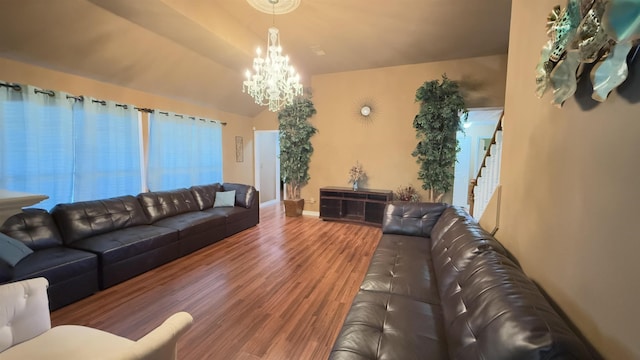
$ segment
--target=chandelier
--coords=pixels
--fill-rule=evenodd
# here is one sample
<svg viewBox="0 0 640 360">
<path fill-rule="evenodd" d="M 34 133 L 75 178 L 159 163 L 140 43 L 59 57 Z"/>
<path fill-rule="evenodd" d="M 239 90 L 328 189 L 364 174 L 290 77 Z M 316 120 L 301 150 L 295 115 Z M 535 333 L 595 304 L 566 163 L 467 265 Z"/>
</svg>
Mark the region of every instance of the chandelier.
<svg viewBox="0 0 640 360">
<path fill-rule="evenodd" d="M 243 91 L 252 96 L 257 104 L 264 106 L 268 105 L 270 111 L 277 112 L 284 106 L 292 103 L 295 97 L 303 94 L 303 88 L 299 81 L 300 79 L 293 66 L 290 65 L 288 56 L 283 56 L 279 36 L 279 30 L 273 26 L 268 29 L 267 50 L 263 59 L 260 48 L 256 50 L 257 55 L 253 61 L 253 73 L 248 69 L 246 73 L 246 79 L 243 83 Z M 275 16 L 275 5 L 279 0 L 268 0 L 274 7 L 274 18 Z"/>
</svg>

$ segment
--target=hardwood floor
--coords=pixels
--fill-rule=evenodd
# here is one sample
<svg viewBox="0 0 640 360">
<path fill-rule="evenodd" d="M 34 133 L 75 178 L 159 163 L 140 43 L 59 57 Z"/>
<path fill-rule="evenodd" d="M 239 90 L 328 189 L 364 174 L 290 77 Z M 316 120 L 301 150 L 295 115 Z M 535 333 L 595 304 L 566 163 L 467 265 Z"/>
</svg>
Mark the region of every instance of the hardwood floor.
<svg viewBox="0 0 640 360">
<path fill-rule="evenodd" d="M 133 339 L 138 339 L 175 312 L 185 310 L 194 317 L 194 326 L 179 340 L 179 359 L 326 359 L 366 270 L 381 233 L 380 228 L 333 222 L 325 222 L 315 217 L 286 218 L 282 206 L 278 204 L 262 208 L 260 224 L 199 251 L 51 313 L 53 325 L 78 324 L 94 327 Z"/>
</svg>

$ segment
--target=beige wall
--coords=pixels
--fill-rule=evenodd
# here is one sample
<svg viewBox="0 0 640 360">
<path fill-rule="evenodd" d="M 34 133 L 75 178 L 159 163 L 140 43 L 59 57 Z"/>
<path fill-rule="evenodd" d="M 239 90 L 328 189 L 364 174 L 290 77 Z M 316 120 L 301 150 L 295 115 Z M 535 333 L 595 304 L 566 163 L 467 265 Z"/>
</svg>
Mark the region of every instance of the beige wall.
<svg viewBox="0 0 640 360">
<path fill-rule="evenodd" d="M 254 184 L 253 169 L 253 146 L 252 119 L 233 114 L 222 112 L 213 108 L 198 106 L 187 102 L 163 97 L 127 88 L 96 81 L 90 79 L 25 64 L 6 59 L 0 58 L 0 80 L 28 84 L 44 88 L 64 91 L 76 95 L 85 95 L 134 105 L 138 107 L 165 110 L 188 115 L 204 117 L 228 123 L 223 129 L 223 171 L 224 181 Z M 244 141 L 244 162 L 236 162 L 235 151 L 235 136 L 242 136 Z"/>
<path fill-rule="evenodd" d="M 640 289 L 638 285 L 640 244 L 638 232 L 638 205 L 640 201 L 638 155 L 640 151 L 640 122 L 638 116 L 640 109 L 640 78 L 638 73 L 623 86 L 624 91 L 614 91 L 604 104 L 590 101 L 591 85 L 580 89 L 580 95 L 567 101 L 561 109 L 551 106 L 549 94 L 542 101 L 534 96 L 535 84 L 534 71 L 542 46 L 546 40 L 545 23 L 548 14 L 556 4 L 556 0 L 512 1 L 512 11 L 505 111 L 502 174 L 502 206 L 499 231 L 496 235 L 520 260 L 526 272 L 546 289 L 598 349 L 609 359 L 640 359 Z"/>
<path fill-rule="evenodd" d="M 422 185 L 417 179 L 418 166 L 411 154 L 417 142 L 412 124 L 419 107 L 414 101 L 416 89 L 426 81 L 440 78 L 446 72 L 449 78 L 460 81 L 464 89 L 468 107 L 499 107 L 504 105 L 504 97 L 506 77 L 506 55 L 494 56 L 339 73 L 321 75 L 312 77 L 313 99 L 318 113 L 311 120 L 319 132 L 311 139 L 315 151 L 310 164 L 310 183 L 302 189 L 302 197 L 306 199 L 305 210 L 319 211 L 317 200 L 320 186 L 348 186 L 348 170 L 358 161 L 362 163 L 369 180 L 363 184 L 365 188 L 395 190 L 402 185 L 413 184 L 416 188 Z M 368 119 L 359 116 L 359 108 L 368 101 L 372 107 L 372 114 Z"/>
<path fill-rule="evenodd" d="M 272 112 L 265 108 L 263 111 L 253 118 L 253 124 L 254 130 L 278 130 L 278 113 Z"/>
</svg>

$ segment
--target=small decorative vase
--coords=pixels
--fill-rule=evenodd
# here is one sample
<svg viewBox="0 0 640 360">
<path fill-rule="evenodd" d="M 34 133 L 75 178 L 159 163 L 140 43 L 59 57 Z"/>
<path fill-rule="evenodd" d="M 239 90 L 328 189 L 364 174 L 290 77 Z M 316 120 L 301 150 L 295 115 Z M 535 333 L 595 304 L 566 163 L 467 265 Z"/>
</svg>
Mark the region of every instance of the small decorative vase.
<svg viewBox="0 0 640 360">
<path fill-rule="evenodd" d="M 358 189 L 358 182 L 357 180 L 353 182 L 353 191 L 357 191 Z"/>
</svg>

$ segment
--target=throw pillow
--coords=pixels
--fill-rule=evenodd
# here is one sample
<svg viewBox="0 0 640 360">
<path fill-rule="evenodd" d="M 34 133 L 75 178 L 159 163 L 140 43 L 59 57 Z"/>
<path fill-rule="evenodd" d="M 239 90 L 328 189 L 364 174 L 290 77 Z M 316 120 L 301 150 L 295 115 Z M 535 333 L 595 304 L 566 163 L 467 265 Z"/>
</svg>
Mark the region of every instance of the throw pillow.
<svg viewBox="0 0 640 360">
<path fill-rule="evenodd" d="M 217 192 L 216 194 L 215 201 L 213 207 L 233 207 L 235 204 L 235 196 L 236 192 L 237 191 L 233 190 L 231 191 L 227 191 Z"/>
<path fill-rule="evenodd" d="M 0 232 L 0 258 L 13 267 L 21 260 L 32 253 L 34 252 L 23 243 Z"/>
</svg>

